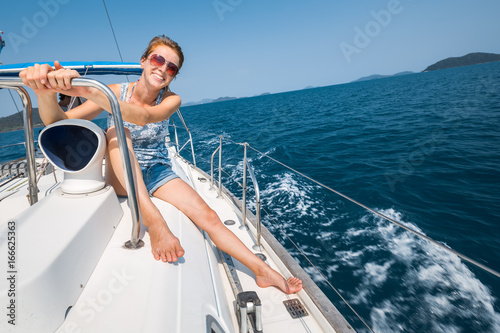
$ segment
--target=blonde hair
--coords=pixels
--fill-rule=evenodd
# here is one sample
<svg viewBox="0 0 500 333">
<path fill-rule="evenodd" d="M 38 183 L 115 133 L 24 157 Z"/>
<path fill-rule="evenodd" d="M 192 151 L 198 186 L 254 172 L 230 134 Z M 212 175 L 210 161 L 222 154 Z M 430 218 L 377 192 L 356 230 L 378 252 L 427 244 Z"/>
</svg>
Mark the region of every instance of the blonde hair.
<svg viewBox="0 0 500 333">
<path fill-rule="evenodd" d="M 164 35 L 158 35 L 150 41 L 148 46 L 141 57 L 141 60 L 147 59 L 154 49 L 158 46 L 164 45 L 171 48 L 179 57 L 179 62 L 178 67 L 180 71 L 180 67 L 181 68 L 184 61 L 184 56 L 181 48 L 178 43 L 174 41 L 168 37 Z"/>
</svg>

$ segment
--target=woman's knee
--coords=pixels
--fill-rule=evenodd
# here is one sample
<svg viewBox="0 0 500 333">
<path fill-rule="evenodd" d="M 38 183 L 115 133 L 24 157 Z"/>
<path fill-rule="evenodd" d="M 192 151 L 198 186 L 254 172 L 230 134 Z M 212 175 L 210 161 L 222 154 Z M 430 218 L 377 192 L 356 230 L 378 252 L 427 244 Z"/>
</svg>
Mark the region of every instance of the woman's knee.
<svg viewBox="0 0 500 333">
<path fill-rule="evenodd" d="M 106 137 L 108 144 L 113 141 L 116 141 L 117 139 L 117 134 L 115 126 L 113 126 L 109 128 L 108 129 L 106 132 Z M 124 127 L 125 133 L 125 135 L 127 139 L 131 139 L 131 136 L 130 131 L 128 128 Z"/>
<path fill-rule="evenodd" d="M 205 217 L 205 224 L 206 222 L 208 228 L 213 228 L 222 225 L 222 223 L 219 217 L 215 211 L 207 206 L 207 209 L 204 215 Z"/>
</svg>

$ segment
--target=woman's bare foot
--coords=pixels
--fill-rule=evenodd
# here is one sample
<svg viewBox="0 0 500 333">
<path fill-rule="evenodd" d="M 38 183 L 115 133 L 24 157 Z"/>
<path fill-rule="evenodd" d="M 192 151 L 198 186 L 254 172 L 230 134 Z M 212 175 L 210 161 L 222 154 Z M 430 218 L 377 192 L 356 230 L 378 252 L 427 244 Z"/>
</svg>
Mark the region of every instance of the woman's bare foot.
<svg viewBox="0 0 500 333">
<path fill-rule="evenodd" d="M 267 268 L 263 269 L 262 273 L 256 276 L 256 281 L 258 286 L 263 288 L 273 286 L 278 288 L 287 294 L 292 294 L 297 292 L 302 289 L 302 281 L 295 277 L 290 277 L 287 281 L 277 272 L 270 267 L 266 265 Z"/>
<path fill-rule="evenodd" d="M 155 259 L 160 261 L 160 259 L 164 262 L 176 262 L 178 258 L 183 256 L 185 252 L 180 243 L 179 239 L 173 235 L 164 222 L 162 221 L 148 227 L 150 237 L 152 253 Z"/>
</svg>

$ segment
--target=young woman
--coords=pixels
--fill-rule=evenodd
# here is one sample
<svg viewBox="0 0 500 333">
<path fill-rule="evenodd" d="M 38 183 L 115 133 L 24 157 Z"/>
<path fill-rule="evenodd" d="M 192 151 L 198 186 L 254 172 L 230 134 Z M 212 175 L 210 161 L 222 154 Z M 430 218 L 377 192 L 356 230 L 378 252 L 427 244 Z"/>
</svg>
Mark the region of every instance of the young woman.
<svg viewBox="0 0 500 333">
<path fill-rule="evenodd" d="M 119 100 L 122 116 L 126 126 L 127 142 L 137 183 L 139 209 L 143 223 L 148 229 L 154 259 L 166 262 L 174 262 L 185 253 L 177 237 L 172 234 L 161 214 L 150 198 L 151 195 L 170 203 L 181 211 L 202 229 L 206 231 L 217 247 L 234 257 L 252 270 L 260 287 L 274 286 L 287 293 L 293 293 L 302 289 L 302 283 L 298 278 L 292 277 L 287 280 L 251 252 L 230 230 L 225 227 L 217 215 L 192 188 L 178 177 L 171 169 L 171 164 L 164 144 L 168 129 L 168 119 L 180 106 L 181 98 L 167 89 L 183 64 L 184 58 L 182 51 L 178 44 L 162 34 L 152 39 L 141 58 L 142 75 L 138 81 L 133 83 L 113 84 L 109 86 Z M 110 110 L 110 105 L 105 95 L 96 89 L 85 87 L 71 87 L 71 80 L 80 76 L 76 71 L 65 69 L 56 61 L 53 68 L 46 64 L 26 68 L 19 74 L 24 84 L 32 88 L 37 96 L 40 115 L 45 125 L 67 118 L 77 118 L 91 120 L 105 110 Z M 126 196 L 126 189 L 116 134 L 112 121 L 108 121 L 110 127 L 107 132 L 106 181 L 113 186 L 117 194 Z M 87 102 L 65 113 L 58 105 L 57 93 L 87 98 Z"/>
</svg>

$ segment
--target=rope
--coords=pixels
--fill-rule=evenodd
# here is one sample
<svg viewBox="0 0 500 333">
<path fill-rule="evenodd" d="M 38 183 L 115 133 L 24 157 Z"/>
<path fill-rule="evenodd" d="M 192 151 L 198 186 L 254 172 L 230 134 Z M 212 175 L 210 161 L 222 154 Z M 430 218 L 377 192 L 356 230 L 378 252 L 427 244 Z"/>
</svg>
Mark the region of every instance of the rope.
<svg viewBox="0 0 500 333">
<path fill-rule="evenodd" d="M 37 176 L 36 184 L 37 182 L 37 185 L 39 181 L 42 176 L 43 176 L 48 165 L 49 164 L 47 159 L 45 158 L 44 158 L 38 169 Z"/>
</svg>

